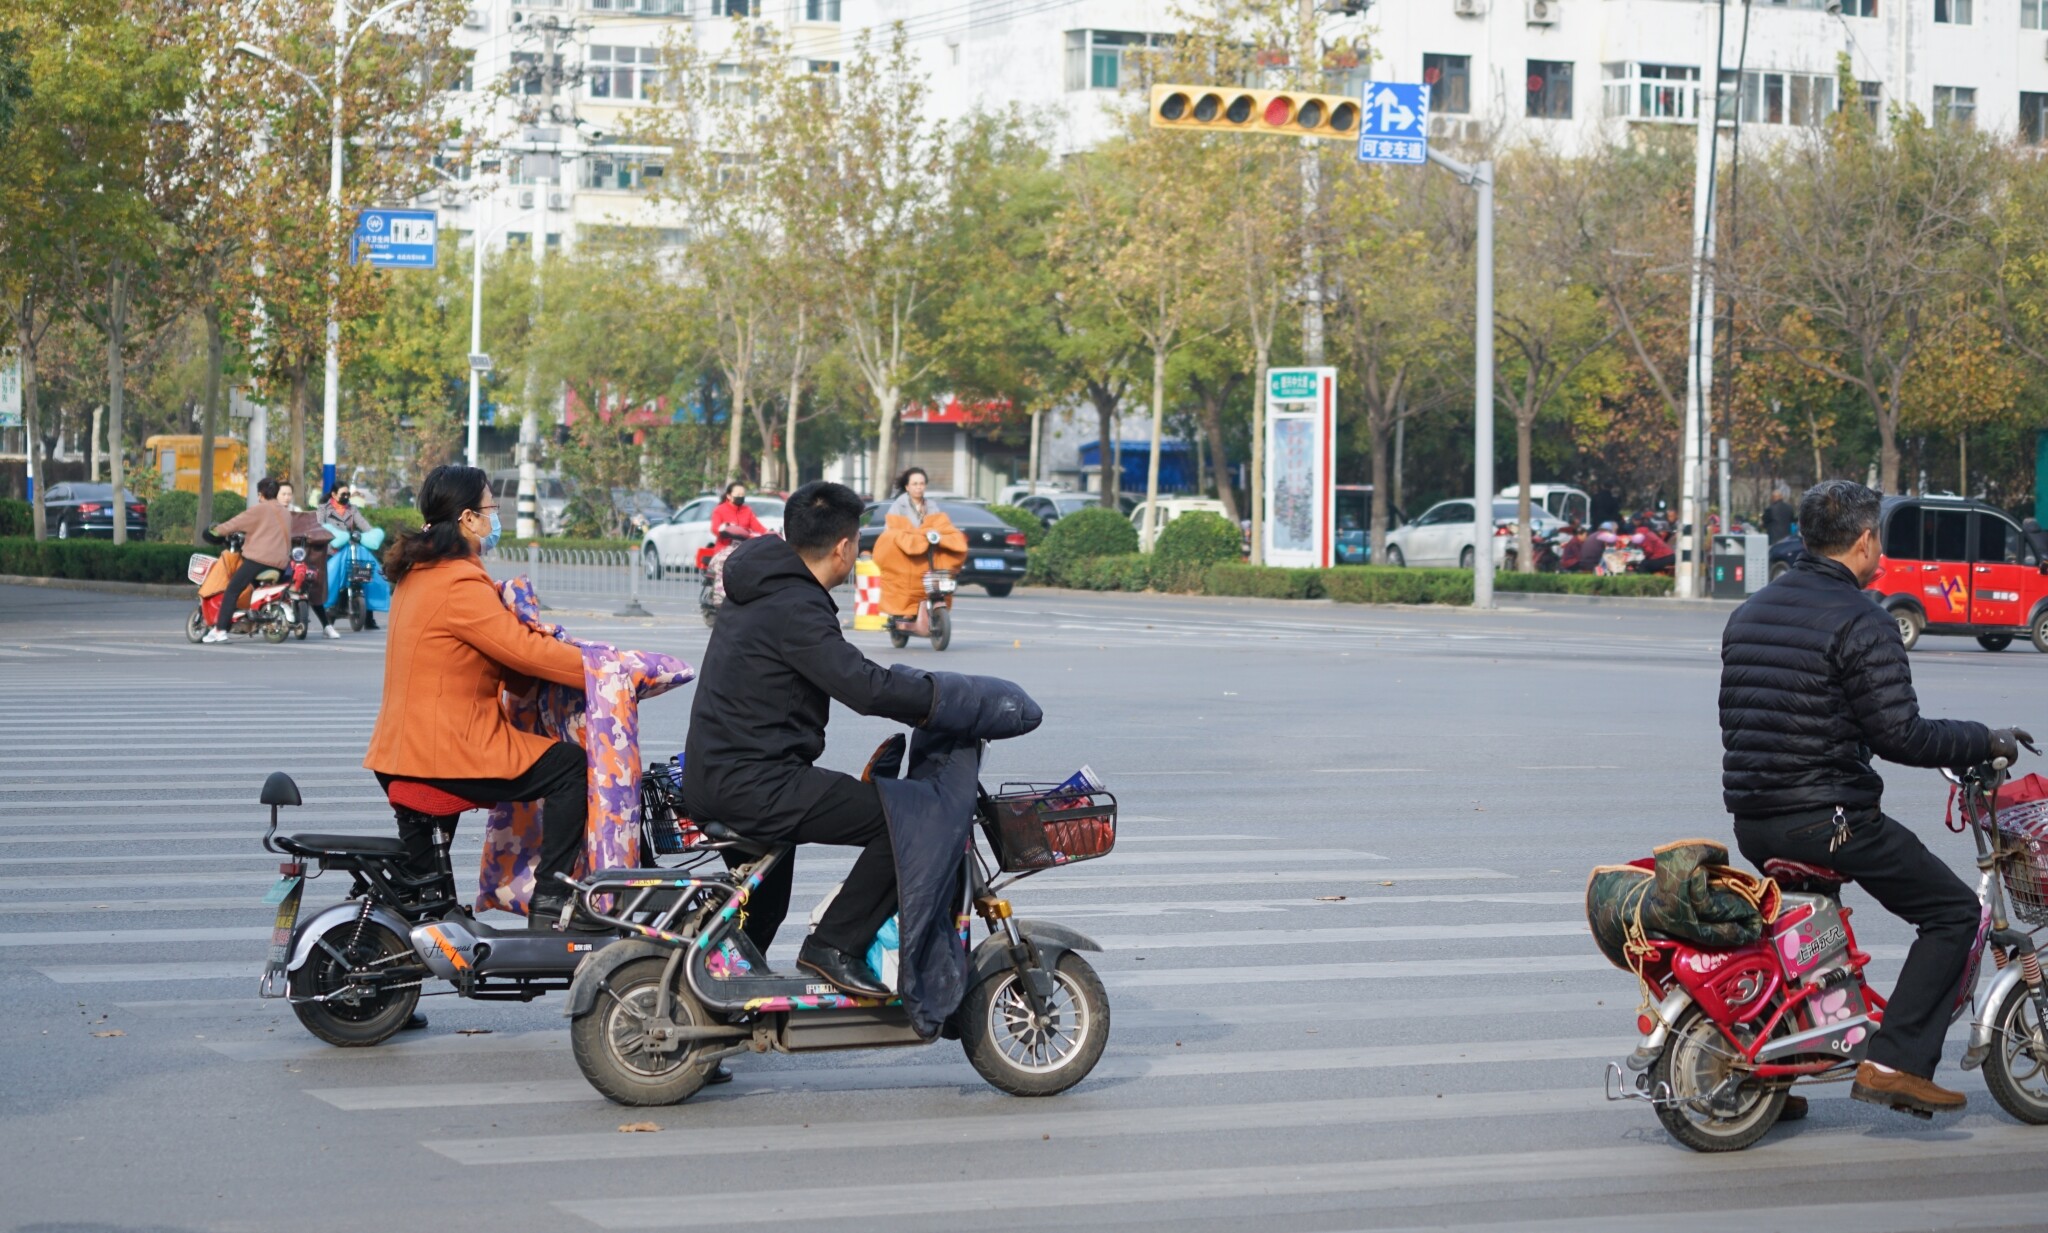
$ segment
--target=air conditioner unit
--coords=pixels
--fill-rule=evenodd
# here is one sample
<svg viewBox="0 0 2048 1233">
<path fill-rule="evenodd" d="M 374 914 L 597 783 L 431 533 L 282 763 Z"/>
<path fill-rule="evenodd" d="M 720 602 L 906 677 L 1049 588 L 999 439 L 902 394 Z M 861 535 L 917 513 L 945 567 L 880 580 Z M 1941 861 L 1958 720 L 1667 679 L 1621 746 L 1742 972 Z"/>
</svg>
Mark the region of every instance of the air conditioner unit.
<svg viewBox="0 0 2048 1233">
<path fill-rule="evenodd" d="M 480 9 L 472 8 L 467 11 L 463 20 L 464 28 L 477 31 L 487 30 L 487 20 L 485 15 Z"/>
<path fill-rule="evenodd" d="M 522 209 L 532 209 L 534 204 L 534 194 L 532 190 L 529 189 L 520 191 L 519 198 L 519 207 Z"/>
<path fill-rule="evenodd" d="M 1454 13 L 1459 16 L 1470 17 L 1478 17 L 1483 15 L 1482 0 L 1453 0 Z"/>
<path fill-rule="evenodd" d="M 463 199 L 460 190 L 453 188 L 443 188 L 440 193 L 440 200 L 443 205 L 454 207 L 461 205 Z"/>
<path fill-rule="evenodd" d="M 565 195 L 559 192 L 550 192 L 548 199 L 548 208 L 552 210 L 561 210 L 565 208 Z"/>
<path fill-rule="evenodd" d="M 1558 18 L 1559 0 L 1527 0 L 1526 24 L 1546 26 L 1555 24 Z"/>
<path fill-rule="evenodd" d="M 1440 141 L 1449 143 L 1477 144 L 1482 138 L 1480 121 L 1450 116 L 1433 115 L 1429 119 L 1429 138 L 1433 141 Z"/>
</svg>

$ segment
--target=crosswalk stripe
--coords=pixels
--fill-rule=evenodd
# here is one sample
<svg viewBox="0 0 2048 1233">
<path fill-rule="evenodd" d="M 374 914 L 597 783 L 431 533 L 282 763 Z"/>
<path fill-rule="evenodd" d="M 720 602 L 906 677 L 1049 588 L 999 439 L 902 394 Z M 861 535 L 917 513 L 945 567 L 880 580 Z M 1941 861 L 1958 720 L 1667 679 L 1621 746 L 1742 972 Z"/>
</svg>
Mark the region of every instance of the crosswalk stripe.
<svg viewBox="0 0 2048 1233">
<path fill-rule="evenodd" d="M 93 930 L 0 932 L 0 949 L 114 944 L 139 945 L 203 942 L 239 942 L 265 939 L 271 935 L 268 928 L 240 927 L 127 930 Z"/>
<path fill-rule="evenodd" d="M 1050 1138 L 1149 1136 L 1289 1129 L 1303 1131 L 1377 1124 L 1591 1112 L 1605 1103 L 1600 1091 L 1583 1089 L 1256 1103 L 1223 1103 L 1189 1106 L 1089 1108 L 1086 1095 L 1062 1101 L 1057 1108 L 994 1116 L 934 1116 L 908 1120 L 789 1123 L 674 1130 L 660 1135 L 576 1134 L 425 1140 L 422 1146 L 463 1166 L 522 1165 L 619 1159 L 674 1159 L 770 1152 L 844 1151 L 980 1143 L 1020 1143 Z"/>
<path fill-rule="evenodd" d="M 1169 1055 L 1109 1054 L 1100 1061 L 1088 1080 L 1193 1078 L 1435 1066 L 1587 1060 L 1620 1056 L 1628 1042 L 1625 1035 L 1590 1038 L 1443 1043 L 1304 1050 L 1201 1053 L 1181 1050 Z M 602 1097 L 581 1079 L 488 1083 L 415 1084 L 308 1089 L 308 1094 L 344 1111 L 360 1111 L 602 1101 Z M 817 1090 L 860 1091 L 980 1085 L 983 1081 L 965 1061 L 918 1064 L 889 1064 L 821 1069 L 795 1068 L 740 1074 L 726 1092 Z"/>
<path fill-rule="evenodd" d="M 1263 885 L 1310 883 L 1339 887 L 1351 882 L 1376 886 L 1383 881 L 1410 882 L 1512 880 L 1515 875 L 1487 869 L 1398 869 L 1338 870 L 1227 872 L 1119 876 L 1095 874 L 1075 877 L 1059 871 L 1028 882 L 1028 894 L 1019 895 L 1017 906 L 1021 915 L 1032 916 L 1032 901 L 1041 893 L 1095 892 L 1107 889 Z M 0 876 L 0 890 L 161 888 L 166 880 L 161 874 L 83 874 Z M 248 870 L 238 872 L 180 872 L 176 877 L 179 885 L 263 885 L 275 876 Z M 797 892 L 828 889 L 830 882 L 797 882 Z M 78 856 L 76 863 L 103 863 L 113 858 L 109 856 Z M 30 863 L 61 863 L 75 858 L 33 859 Z M 1040 914 L 1054 914 L 1064 909 L 1048 904 Z M 273 861 L 279 858 L 261 853 L 260 847 L 253 850 Z M 160 858 L 138 856 L 137 863 Z"/>
<path fill-rule="evenodd" d="M 606 1229 L 675 1228 L 797 1222 L 821 1211 L 859 1211 L 868 1220 L 895 1214 L 923 1216 L 951 1212 L 997 1212 L 1014 1221 L 1016 1210 L 1094 1207 L 1118 1204 L 1254 1201 L 1293 1196 L 1366 1194 L 1451 1188 L 1468 1193 L 1491 1193 L 1538 1183 L 1598 1178 L 1605 1194 L 1653 1194 L 1670 1186 L 1670 1149 L 1662 1142 L 1604 1142 L 1596 1148 L 1489 1154 L 1451 1153 L 1433 1156 L 1117 1173 L 1063 1174 L 1054 1185 L 1039 1177 L 985 1173 L 961 1182 L 840 1185 L 825 1189 L 777 1189 L 556 1201 L 554 1207 Z M 2040 1152 L 2043 1136 L 2034 1128 L 1988 1125 L 1939 1140 L 1818 1133 L 1786 1139 L 1765 1152 L 1695 1156 L 1684 1160 L 1687 1180 L 1902 1162 L 1926 1163 Z"/>
<path fill-rule="evenodd" d="M 256 979 L 261 973 L 260 962 L 245 960 L 236 962 L 172 962 L 148 964 L 64 965 L 37 966 L 35 970 L 54 982 L 65 985 L 197 980 Z"/>
<path fill-rule="evenodd" d="M 2038 1227 L 2048 1206 L 2048 1192 L 1986 1195 L 1955 1195 L 1926 1200 L 1895 1198 L 1870 1203 L 1828 1202 L 1806 1205 L 1733 1209 L 1717 1206 L 1710 1211 L 1660 1210 L 1653 1222 L 1658 1233 L 1725 1233 L 1732 1229 L 1753 1230 L 1757 1233 L 1921 1233 L 1929 1229 L 1958 1230 Z M 1412 1225 L 1374 1228 L 1370 1233 L 1641 1233 L 1647 1223 L 1640 1213 L 1607 1216 L 1579 1216 L 1494 1223 Z"/>
</svg>

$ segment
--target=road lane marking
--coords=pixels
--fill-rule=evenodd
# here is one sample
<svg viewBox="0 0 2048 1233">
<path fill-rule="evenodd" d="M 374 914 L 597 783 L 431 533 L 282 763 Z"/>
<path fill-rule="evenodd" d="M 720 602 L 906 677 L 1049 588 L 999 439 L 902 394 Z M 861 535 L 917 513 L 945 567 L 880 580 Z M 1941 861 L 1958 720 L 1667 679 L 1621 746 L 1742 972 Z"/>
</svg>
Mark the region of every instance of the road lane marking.
<svg viewBox="0 0 2048 1233">
<path fill-rule="evenodd" d="M 1641 1214 L 1515 1220 L 1507 1223 L 1437 1224 L 1377 1228 L 1371 1233 L 1640 1233 L 1650 1223 L 1660 1233 L 1725 1233 L 1732 1229 L 1765 1231 L 1796 1230 L 1800 1233 L 1923 1233 L 1927 1230 L 2017 1229 L 2038 1228 L 2048 1207 L 2048 1193 L 1951 1196 L 1926 1200 L 1898 1198 L 1868 1203 L 1837 1202 L 1731 1210 L 1716 1204 L 1711 1211 L 1679 1211 L 1665 1204 L 1648 1223 Z"/>
</svg>

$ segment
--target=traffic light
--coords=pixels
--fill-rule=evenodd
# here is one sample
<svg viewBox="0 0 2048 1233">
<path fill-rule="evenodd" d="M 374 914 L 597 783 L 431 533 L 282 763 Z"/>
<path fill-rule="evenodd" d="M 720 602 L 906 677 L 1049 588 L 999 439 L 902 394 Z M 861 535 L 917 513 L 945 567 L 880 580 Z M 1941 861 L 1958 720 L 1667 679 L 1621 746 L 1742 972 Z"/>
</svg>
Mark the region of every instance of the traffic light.
<svg viewBox="0 0 2048 1233">
<path fill-rule="evenodd" d="M 1360 116 L 1359 101 L 1345 96 L 1288 91 L 1251 90 L 1232 87 L 1161 84 L 1151 88 L 1150 125 L 1154 128 L 1236 132 L 1356 141 Z"/>
</svg>

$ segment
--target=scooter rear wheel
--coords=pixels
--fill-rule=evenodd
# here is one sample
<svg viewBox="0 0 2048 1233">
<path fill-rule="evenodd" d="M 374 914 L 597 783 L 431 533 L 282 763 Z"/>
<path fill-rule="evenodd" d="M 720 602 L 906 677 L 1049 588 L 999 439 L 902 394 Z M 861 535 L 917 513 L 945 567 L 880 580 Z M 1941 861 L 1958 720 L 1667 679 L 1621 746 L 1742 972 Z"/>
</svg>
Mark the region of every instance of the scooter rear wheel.
<svg viewBox="0 0 2048 1233">
<path fill-rule="evenodd" d="M 1661 1096 L 1667 1092 L 1675 1101 L 1657 1106 L 1657 1116 L 1674 1139 L 1697 1152 L 1739 1151 L 1755 1143 L 1777 1123 L 1788 1094 L 1787 1084 L 1753 1080 L 1738 1089 L 1732 1114 L 1725 1116 L 1687 1102 L 1705 1103 L 1705 1096 L 1731 1074 L 1733 1050 L 1711 1019 L 1697 1007 L 1690 1007 L 1680 1016 L 1652 1070 L 1652 1089 Z"/>
<path fill-rule="evenodd" d="M 2014 985 L 1991 1011 L 1993 1029 L 1993 1049 L 1984 1062 L 1986 1085 L 1999 1106 L 2021 1122 L 2036 1125 L 2048 1124 L 2048 1037 L 2030 991 L 2023 982 Z"/>
<path fill-rule="evenodd" d="M 713 1064 L 703 1059 L 703 1046 L 684 1047 L 665 1053 L 648 1049 L 647 1024 L 656 1013 L 663 976 L 669 965 L 665 957 L 649 957 L 624 964 L 605 981 L 591 1010 L 571 1023 L 571 1045 L 579 1068 L 591 1085 L 613 1102 L 629 1106 L 658 1106 L 678 1104 L 700 1090 Z M 677 1026 L 710 1026 L 709 1016 L 685 987 L 672 988 L 670 1015 Z"/>
<path fill-rule="evenodd" d="M 290 974 L 289 989 L 292 998 L 309 998 L 348 989 L 352 972 L 375 965 L 380 973 L 407 966 L 401 957 L 413 954 L 409 940 L 374 922 L 364 923 L 358 937 L 356 921 L 351 920 L 328 929 L 304 966 Z M 413 1013 L 421 994 L 416 982 L 409 987 L 390 989 L 351 1001 L 336 999 L 322 1002 L 294 1001 L 291 1007 L 303 1026 L 319 1039 L 338 1047 L 364 1047 L 378 1045 L 399 1031 Z"/>
<path fill-rule="evenodd" d="M 948 606 L 934 604 L 930 613 L 931 643 L 934 651 L 945 651 L 950 644 L 951 631 L 950 610 Z"/>
<path fill-rule="evenodd" d="M 1035 1018 L 1015 970 L 1000 971 L 971 990 L 957 1013 L 962 1044 L 973 1067 L 992 1086 L 1016 1096 L 1047 1096 L 1063 1092 L 1086 1078 L 1105 1050 L 1110 1028 L 1110 1010 L 1105 988 L 1090 964 L 1077 953 L 1063 954 L 1052 973 L 1054 989 L 1045 1019 Z"/>
<path fill-rule="evenodd" d="M 202 641 L 206 634 L 213 627 L 206 620 L 201 608 L 195 607 L 188 619 L 185 631 L 189 642 L 198 643 Z"/>
<path fill-rule="evenodd" d="M 349 621 L 352 632 L 361 632 L 366 626 L 369 614 L 365 595 L 361 589 L 352 587 L 349 592 L 348 609 Z"/>
</svg>

